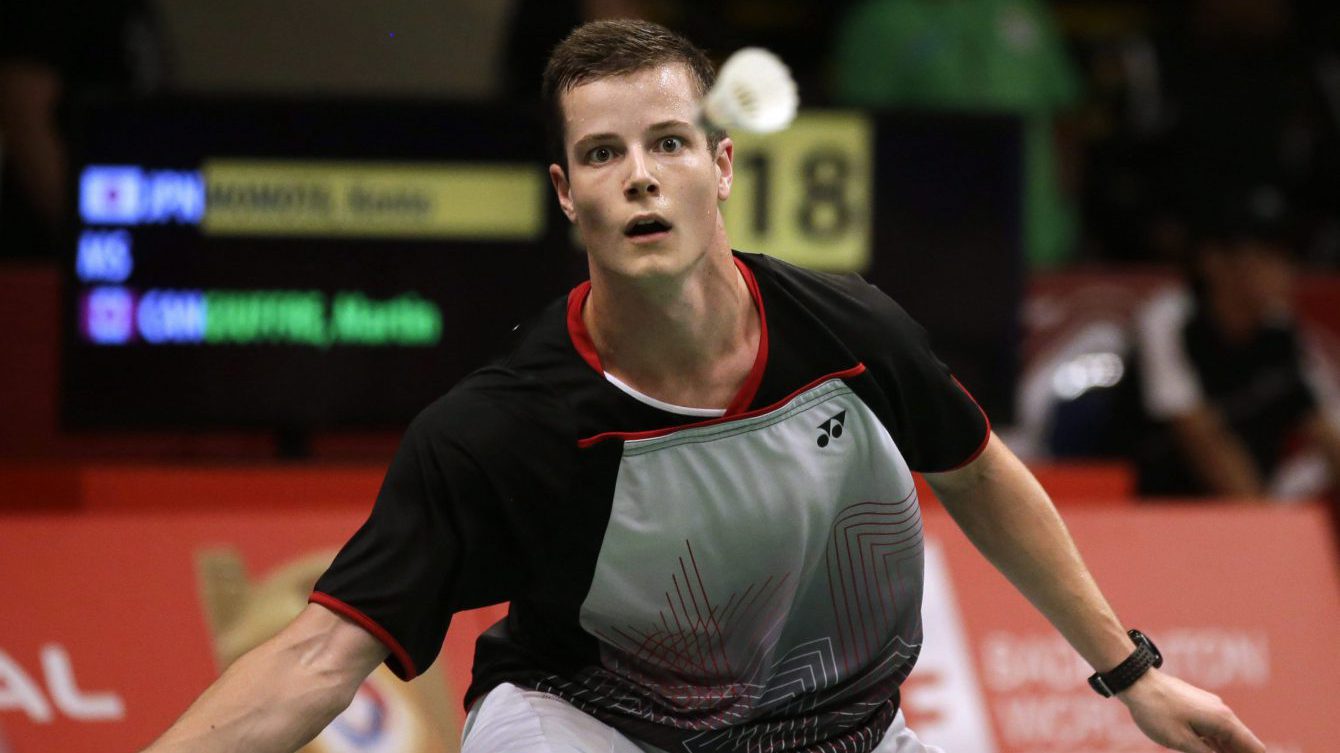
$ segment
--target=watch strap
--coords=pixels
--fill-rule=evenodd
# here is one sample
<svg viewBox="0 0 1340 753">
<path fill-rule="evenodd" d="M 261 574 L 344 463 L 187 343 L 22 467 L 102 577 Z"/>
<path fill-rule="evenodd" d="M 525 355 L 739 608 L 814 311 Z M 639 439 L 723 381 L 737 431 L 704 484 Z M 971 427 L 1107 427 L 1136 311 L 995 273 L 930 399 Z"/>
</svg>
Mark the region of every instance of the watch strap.
<svg viewBox="0 0 1340 753">
<path fill-rule="evenodd" d="M 1135 651 L 1125 660 L 1109 671 L 1095 673 L 1088 678 L 1089 685 L 1102 696 L 1110 697 L 1128 688 L 1144 675 L 1151 668 L 1161 667 L 1163 662 L 1161 654 L 1150 640 L 1138 630 L 1129 630 L 1128 635 L 1135 644 Z"/>
</svg>

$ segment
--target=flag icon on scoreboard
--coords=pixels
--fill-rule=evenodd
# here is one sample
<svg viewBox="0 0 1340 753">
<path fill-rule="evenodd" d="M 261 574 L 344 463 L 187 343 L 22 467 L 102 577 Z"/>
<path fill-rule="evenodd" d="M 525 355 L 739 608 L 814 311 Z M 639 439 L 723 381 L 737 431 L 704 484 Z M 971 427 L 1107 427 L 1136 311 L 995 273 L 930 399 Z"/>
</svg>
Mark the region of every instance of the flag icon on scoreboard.
<svg viewBox="0 0 1340 753">
<path fill-rule="evenodd" d="M 121 345 L 130 342 L 134 334 L 135 294 L 123 287 L 109 286 L 95 288 L 84 295 L 83 306 L 83 331 L 88 340 L 97 345 Z"/>
<path fill-rule="evenodd" d="M 82 173 L 80 185 L 80 210 L 83 221 L 90 224 L 113 225 L 132 225 L 139 222 L 142 212 L 142 170 L 135 166 L 109 165 L 89 165 Z"/>
</svg>

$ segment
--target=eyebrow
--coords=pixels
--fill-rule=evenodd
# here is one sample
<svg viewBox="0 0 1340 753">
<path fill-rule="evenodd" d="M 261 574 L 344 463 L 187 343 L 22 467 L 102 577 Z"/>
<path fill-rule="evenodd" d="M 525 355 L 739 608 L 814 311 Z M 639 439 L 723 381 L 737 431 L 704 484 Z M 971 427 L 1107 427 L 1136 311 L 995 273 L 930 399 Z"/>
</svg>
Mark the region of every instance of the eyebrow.
<svg viewBox="0 0 1340 753">
<path fill-rule="evenodd" d="M 618 138 L 618 134 L 609 132 L 586 135 L 574 142 L 574 149 L 581 147 L 588 143 Z M 677 127 L 692 127 L 692 124 L 687 121 L 680 119 L 670 119 L 653 124 L 647 128 L 647 132 L 662 130 Z"/>
</svg>

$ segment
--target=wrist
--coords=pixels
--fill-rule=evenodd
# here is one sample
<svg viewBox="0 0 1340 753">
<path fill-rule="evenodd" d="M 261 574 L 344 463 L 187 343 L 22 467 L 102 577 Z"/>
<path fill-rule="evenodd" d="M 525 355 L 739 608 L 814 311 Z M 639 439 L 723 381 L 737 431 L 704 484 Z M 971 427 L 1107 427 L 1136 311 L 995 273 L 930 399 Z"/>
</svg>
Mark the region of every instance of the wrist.
<svg viewBox="0 0 1340 753">
<path fill-rule="evenodd" d="M 1128 634 L 1135 648 L 1126 659 L 1108 670 L 1096 672 L 1088 678 L 1089 684 L 1096 692 L 1105 697 L 1111 697 L 1131 687 L 1151 670 L 1162 666 L 1163 661 L 1162 656 L 1152 641 L 1138 630 L 1129 630 Z"/>
<path fill-rule="evenodd" d="M 1147 697 L 1158 692 L 1158 687 L 1167 676 L 1158 669 L 1152 667 L 1139 678 L 1129 686 L 1121 691 L 1115 693 L 1113 697 L 1128 706 L 1138 705 Z"/>
</svg>

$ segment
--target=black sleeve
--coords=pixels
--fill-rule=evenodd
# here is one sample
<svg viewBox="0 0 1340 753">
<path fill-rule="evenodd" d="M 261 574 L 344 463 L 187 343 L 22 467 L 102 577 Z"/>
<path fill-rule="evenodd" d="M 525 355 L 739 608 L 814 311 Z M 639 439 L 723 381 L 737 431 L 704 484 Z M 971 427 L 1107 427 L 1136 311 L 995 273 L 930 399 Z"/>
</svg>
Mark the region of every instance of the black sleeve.
<svg viewBox="0 0 1340 753">
<path fill-rule="evenodd" d="M 985 447 L 990 434 L 990 420 L 973 398 L 932 351 L 927 331 L 878 288 L 856 279 L 856 294 L 869 308 L 873 322 L 877 325 L 875 339 L 861 356 L 887 394 L 896 418 L 899 447 L 912 470 L 919 472 L 941 472 L 961 467 L 977 457 Z"/>
<path fill-rule="evenodd" d="M 536 398 L 535 389 L 512 383 L 481 387 L 478 380 L 458 387 L 425 410 L 411 424 L 389 468 L 370 517 L 351 538 L 316 585 L 311 599 L 358 623 L 388 646 L 388 666 L 403 679 L 411 679 L 429 666 L 439 652 L 453 613 L 510 600 L 525 584 L 531 571 L 524 527 L 528 505 L 551 504 L 566 491 L 568 456 L 575 453 L 576 441 L 566 442 L 554 406 Z"/>
</svg>

